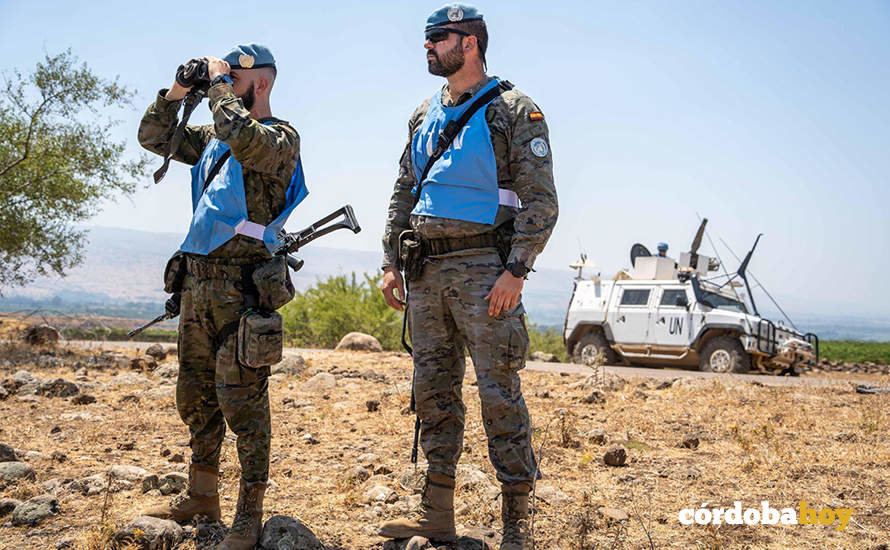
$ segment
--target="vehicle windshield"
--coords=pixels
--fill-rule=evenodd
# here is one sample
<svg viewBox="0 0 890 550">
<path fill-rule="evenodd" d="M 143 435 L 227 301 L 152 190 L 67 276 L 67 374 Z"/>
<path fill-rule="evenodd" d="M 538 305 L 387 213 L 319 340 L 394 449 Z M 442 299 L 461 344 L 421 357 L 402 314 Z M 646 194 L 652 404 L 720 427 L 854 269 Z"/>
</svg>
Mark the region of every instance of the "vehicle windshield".
<svg viewBox="0 0 890 550">
<path fill-rule="evenodd" d="M 720 309 L 743 313 L 748 314 L 747 309 L 743 303 L 735 299 L 702 289 L 701 301 L 715 308 Z"/>
</svg>

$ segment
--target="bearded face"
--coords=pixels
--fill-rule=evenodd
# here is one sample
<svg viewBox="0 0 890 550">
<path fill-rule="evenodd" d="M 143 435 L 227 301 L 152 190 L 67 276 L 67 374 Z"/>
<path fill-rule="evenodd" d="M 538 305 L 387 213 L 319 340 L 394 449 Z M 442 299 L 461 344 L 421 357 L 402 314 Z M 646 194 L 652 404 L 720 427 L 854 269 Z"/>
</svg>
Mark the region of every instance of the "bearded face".
<svg viewBox="0 0 890 550">
<path fill-rule="evenodd" d="M 465 62 L 465 58 L 462 46 L 462 41 L 459 36 L 457 42 L 453 48 L 447 51 L 440 56 L 435 49 L 427 50 L 428 69 L 431 74 L 438 76 L 448 77 L 455 73 L 462 68 Z"/>
<path fill-rule="evenodd" d="M 237 97 L 242 101 L 244 106 L 248 111 L 252 109 L 255 101 L 255 91 L 254 84 L 252 81 L 247 91 L 243 94 Z"/>
</svg>

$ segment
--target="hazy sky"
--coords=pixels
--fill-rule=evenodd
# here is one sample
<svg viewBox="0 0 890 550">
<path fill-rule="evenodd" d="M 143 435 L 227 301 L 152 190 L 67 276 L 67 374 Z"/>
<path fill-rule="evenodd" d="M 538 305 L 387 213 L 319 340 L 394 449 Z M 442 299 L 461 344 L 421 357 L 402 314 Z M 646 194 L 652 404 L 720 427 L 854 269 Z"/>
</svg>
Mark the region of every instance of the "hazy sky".
<svg viewBox="0 0 890 550">
<path fill-rule="evenodd" d="M 795 311 L 889 317 L 890 294 L 885 283 L 890 267 L 890 153 L 890 2 L 535 2 L 479 1 L 491 34 L 488 56 L 490 72 L 508 79 L 538 102 L 549 124 L 561 214 L 540 266 L 563 268 L 577 257 L 580 247 L 609 274 L 627 264 L 630 244 L 668 241 L 674 254 L 687 249 L 698 223 L 697 212 L 709 218 L 715 243 L 720 236 L 742 255 L 759 231 L 765 234 L 750 269 Z M 177 65 L 193 56 L 225 54 L 236 42 L 266 43 L 278 58 L 279 75 L 272 98 L 273 113 L 292 122 L 301 134 L 303 162 L 310 194 L 287 225 L 295 231 L 346 202 L 353 204 L 364 230 L 360 235 L 332 235 L 328 246 L 377 250 L 411 111 L 444 81 L 427 73 L 422 44 L 425 18 L 440 2 L 182 2 L 172 3 L 13 1 L 0 2 L 0 67 L 28 69 L 45 54 L 69 48 L 101 75 L 115 76 L 139 90 L 137 109 L 120 113 L 120 135 L 137 154 L 136 131 L 141 113 L 161 87 L 169 86 Z M 109 203 L 92 224 L 184 233 L 191 215 L 187 171 L 174 166 L 160 185 L 146 181 L 134 197 Z M 192 120 L 209 122 L 209 110 L 201 105 Z"/>
</svg>

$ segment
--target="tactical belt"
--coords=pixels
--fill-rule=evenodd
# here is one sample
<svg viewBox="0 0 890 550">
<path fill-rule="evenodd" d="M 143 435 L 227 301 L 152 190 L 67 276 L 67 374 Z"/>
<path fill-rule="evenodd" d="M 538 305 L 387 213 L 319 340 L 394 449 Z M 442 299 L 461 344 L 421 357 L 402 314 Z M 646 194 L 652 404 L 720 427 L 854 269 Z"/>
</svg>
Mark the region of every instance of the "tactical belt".
<svg viewBox="0 0 890 550">
<path fill-rule="evenodd" d="M 496 232 L 489 232 L 482 234 L 468 237 L 425 239 L 421 239 L 421 247 L 423 256 L 434 256 L 447 254 L 453 252 L 470 249 L 487 248 L 499 248 L 500 238 Z"/>
</svg>

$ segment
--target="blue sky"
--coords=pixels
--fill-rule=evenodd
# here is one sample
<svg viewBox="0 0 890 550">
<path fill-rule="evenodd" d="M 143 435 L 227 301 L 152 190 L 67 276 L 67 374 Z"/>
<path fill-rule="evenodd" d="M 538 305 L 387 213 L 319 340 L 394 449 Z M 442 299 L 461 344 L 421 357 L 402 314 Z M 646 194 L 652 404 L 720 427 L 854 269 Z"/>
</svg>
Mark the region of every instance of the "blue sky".
<svg viewBox="0 0 890 550">
<path fill-rule="evenodd" d="M 488 58 L 490 72 L 509 79 L 539 104 L 549 124 L 562 215 L 539 265 L 563 269 L 583 249 L 609 274 L 628 264 L 627 251 L 633 242 L 669 241 L 675 254 L 687 249 L 698 223 L 697 212 L 709 218 L 713 238 L 722 237 L 741 255 L 760 231 L 765 234 L 750 269 L 791 311 L 890 317 L 890 295 L 884 283 L 890 270 L 890 153 L 890 2 L 562 2 L 492 1 L 476 3 L 486 15 L 491 36 Z M 138 119 L 158 88 L 168 86 L 177 65 L 192 56 L 224 54 L 235 43 L 253 41 L 268 44 L 278 58 L 279 76 L 272 98 L 273 113 L 292 122 L 303 138 L 303 162 L 311 194 L 287 225 L 296 230 L 346 202 L 353 203 L 364 230 L 360 235 L 333 235 L 326 243 L 340 248 L 377 249 L 410 112 L 443 81 L 426 73 L 422 45 L 423 21 L 439 2 L 217 2 L 211 3 L 0 2 L 0 68 L 29 68 L 45 54 L 70 48 L 100 74 L 119 78 L 139 91 L 137 110 L 120 112 L 120 138 L 127 138 L 135 155 Z M 159 231 L 185 231 L 190 214 L 187 171 L 177 165 L 157 187 L 148 178 L 135 196 L 108 203 L 93 224 Z M 193 120 L 207 123 L 210 114 L 202 105 Z"/>
</svg>

